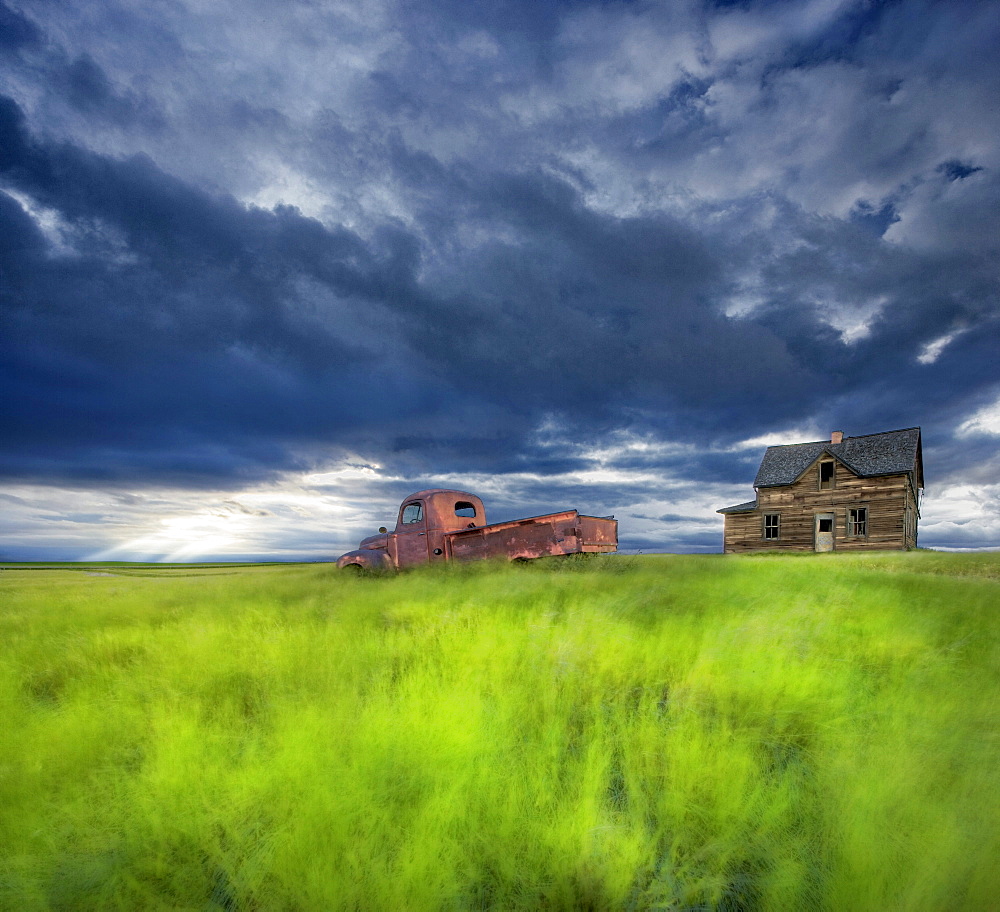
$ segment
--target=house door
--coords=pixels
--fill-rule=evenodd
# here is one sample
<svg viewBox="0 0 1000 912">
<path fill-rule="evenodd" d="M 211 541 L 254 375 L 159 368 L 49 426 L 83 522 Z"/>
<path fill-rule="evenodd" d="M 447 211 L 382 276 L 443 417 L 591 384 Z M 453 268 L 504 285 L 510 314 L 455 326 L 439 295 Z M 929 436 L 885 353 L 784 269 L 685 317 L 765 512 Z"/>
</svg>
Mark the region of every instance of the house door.
<svg viewBox="0 0 1000 912">
<path fill-rule="evenodd" d="M 834 513 L 823 513 L 815 515 L 815 552 L 828 552 L 834 550 Z"/>
</svg>

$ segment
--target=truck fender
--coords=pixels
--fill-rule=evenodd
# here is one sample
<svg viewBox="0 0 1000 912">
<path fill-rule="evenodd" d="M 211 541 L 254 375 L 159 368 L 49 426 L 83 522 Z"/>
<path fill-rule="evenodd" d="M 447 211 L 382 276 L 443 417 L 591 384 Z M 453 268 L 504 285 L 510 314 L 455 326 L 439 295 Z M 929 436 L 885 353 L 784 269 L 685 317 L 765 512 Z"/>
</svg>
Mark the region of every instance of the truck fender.
<svg viewBox="0 0 1000 912">
<path fill-rule="evenodd" d="M 381 550 L 361 549 L 345 553 L 336 562 L 337 567 L 341 569 L 348 567 L 357 567 L 368 572 L 387 572 L 394 569 L 392 561 L 387 552 Z"/>
</svg>

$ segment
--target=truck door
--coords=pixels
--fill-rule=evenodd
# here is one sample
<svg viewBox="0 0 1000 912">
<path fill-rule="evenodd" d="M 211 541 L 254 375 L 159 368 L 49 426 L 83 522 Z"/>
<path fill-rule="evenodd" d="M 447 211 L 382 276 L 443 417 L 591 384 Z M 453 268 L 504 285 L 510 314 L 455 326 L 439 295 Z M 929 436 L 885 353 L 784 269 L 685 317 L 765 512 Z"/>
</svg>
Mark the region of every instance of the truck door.
<svg viewBox="0 0 1000 912">
<path fill-rule="evenodd" d="M 408 501 L 402 506 L 399 519 L 393 540 L 395 545 L 397 566 L 401 568 L 426 562 L 428 558 L 427 518 L 423 501 Z"/>
</svg>

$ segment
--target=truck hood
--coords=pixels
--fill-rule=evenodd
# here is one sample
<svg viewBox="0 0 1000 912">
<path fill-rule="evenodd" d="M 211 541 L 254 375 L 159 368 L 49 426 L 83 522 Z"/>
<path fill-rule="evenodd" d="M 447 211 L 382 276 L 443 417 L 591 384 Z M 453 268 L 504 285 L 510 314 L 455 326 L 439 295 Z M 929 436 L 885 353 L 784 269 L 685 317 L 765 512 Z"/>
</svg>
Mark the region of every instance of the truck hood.
<svg viewBox="0 0 1000 912">
<path fill-rule="evenodd" d="M 372 550 L 387 550 L 388 546 L 388 534 L 384 533 L 367 537 L 360 542 L 359 549 Z"/>
</svg>

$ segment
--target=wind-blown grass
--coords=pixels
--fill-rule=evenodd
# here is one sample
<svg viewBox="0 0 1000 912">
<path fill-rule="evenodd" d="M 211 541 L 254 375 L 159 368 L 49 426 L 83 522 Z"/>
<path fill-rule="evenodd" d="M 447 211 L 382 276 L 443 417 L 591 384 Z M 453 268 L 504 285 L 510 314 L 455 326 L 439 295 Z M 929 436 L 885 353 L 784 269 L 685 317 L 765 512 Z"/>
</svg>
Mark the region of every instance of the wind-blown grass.
<svg viewBox="0 0 1000 912">
<path fill-rule="evenodd" d="M 378 578 L 349 578 L 326 566 L 184 569 L 102 567 L 2 571 L 0 698 L 0 907 L 15 909 L 178 909 L 265 910 L 359 909 L 980 910 L 994 907 L 1000 891 L 998 712 L 1000 705 L 1000 556 L 915 553 L 810 557 L 648 557 L 517 567 L 477 565 Z"/>
</svg>

